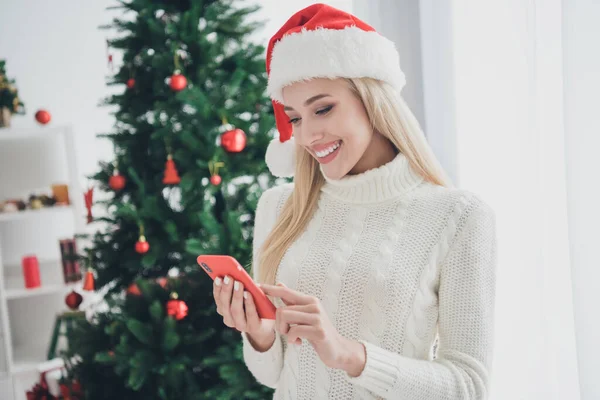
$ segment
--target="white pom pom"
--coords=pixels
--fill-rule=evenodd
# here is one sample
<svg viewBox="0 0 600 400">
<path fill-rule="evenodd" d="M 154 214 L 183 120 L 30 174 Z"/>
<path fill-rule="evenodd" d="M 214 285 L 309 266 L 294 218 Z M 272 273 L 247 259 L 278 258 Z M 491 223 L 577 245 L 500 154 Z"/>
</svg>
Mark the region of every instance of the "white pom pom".
<svg viewBox="0 0 600 400">
<path fill-rule="evenodd" d="M 295 141 L 293 137 L 282 143 L 277 139 L 273 139 L 268 146 L 265 157 L 267 165 L 272 175 L 279 177 L 285 177 L 285 178 L 294 176 L 295 170 Z"/>
</svg>

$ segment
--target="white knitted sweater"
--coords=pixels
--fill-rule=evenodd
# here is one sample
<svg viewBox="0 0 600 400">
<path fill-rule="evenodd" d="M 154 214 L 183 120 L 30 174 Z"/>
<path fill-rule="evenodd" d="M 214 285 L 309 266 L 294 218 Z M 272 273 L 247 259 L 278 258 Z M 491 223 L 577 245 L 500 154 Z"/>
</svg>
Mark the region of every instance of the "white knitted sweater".
<svg viewBox="0 0 600 400">
<path fill-rule="evenodd" d="M 393 161 L 378 168 L 338 180 L 327 179 L 315 214 L 304 233 L 288 250 L 279 267 L 277 279 L 293 289 L 318 297 L 332 322 L 342 336 L 362 342 L 366 348 L 366 364 L 361 376 L 352 378 L 345 371 L 326 367 L 307 340 L 301 346 L 287 345 L 286 338 L 277 333 L 273 346 L 265 352 L 255 350 L 243 332 L 244 359 L 250 371 L 260 383 L 276 389 L 273 398 L 295 400 L 335 399 L 457 400 L 462 399 L 486 399 L 489 394 L 492 355 L 495 294 L 496 238 L 494 211 L 478 196 L 468 191 L 429 184 L 413 171 L 404 155 L 400 154 Z M 271 229 L 282 206 L 293 190 L 292 183 L 268 189 L 262 196 L 257 207 L 254 240 L 254 260 L 258 259 L 257 251 Z M 255 278 L 259 266 L 253 265 Z"/>
</svg>

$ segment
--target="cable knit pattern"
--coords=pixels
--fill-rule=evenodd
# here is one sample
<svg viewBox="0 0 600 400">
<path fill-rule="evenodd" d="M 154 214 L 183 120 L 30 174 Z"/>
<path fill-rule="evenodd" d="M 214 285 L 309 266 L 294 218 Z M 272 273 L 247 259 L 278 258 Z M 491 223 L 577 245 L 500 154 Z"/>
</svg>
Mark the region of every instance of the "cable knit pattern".
<svg viewBox="0 0 600 400">
<path fill-rule="evenodd" d="M 277 279 L 293 289 L 319 298 L 329 318 L 342 336 L 362 343 L 366 350 L 366 363 L 359 377 L 351 377 L 343 371 L 326 367 L 306 339 L 300 346 L 288 345 L 285 337 L 278 335 L 272 348 L 262 353 L 253 349 L 244 334 L 244 358 L 249 369 L 259 382 L 275 388 L 274 398 L 292 400 L 335 399 L 383 399 L 428 400 L 484 399 L 488 396 L 492 358 L 496 255 L 495 213 L 483 200 L 469 191 L 433 185 L 415 173 L 404 156 L 400 153 L 393 161 L 378 168 L 339 180 L 328 179 L 321 192 L 317 210 L 303 233 L 287 251 L 279 266 Z M 261 198 L 256 213 L 254 253 L 271 229 L 282 205 L 293 189 L 292 183 L 267 190 Z"/>
</svg>

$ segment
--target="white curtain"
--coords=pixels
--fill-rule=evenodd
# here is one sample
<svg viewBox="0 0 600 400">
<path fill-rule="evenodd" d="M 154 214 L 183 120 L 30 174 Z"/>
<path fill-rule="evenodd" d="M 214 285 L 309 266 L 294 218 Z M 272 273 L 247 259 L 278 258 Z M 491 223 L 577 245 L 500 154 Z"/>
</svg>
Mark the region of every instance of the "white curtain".
<svg viewBox="0 0 600 400">
<path fill-rule="evenodd" d="M 494 360 L 492 374 L 491 400 L 520 399 L 559 400 L 580 399 L 569 254 L 563 108 L 562 12 L 560 0 L 505 0 L 501 1 L 457 0 L 439 3 L 435 0 L 420 0 L 419 15 L 421 31 L 418 56 L 422 56 L 425 123 L 428 137 L 444 166 L 450 170 L 458 186 L 478 193 L 496 210 L 499 248 L 497 278 Z M 364 7 L 385 1 L 354 1 Z M 391 21 L 397 17 L 388 11 L 379 17 Z"/>
</svg>

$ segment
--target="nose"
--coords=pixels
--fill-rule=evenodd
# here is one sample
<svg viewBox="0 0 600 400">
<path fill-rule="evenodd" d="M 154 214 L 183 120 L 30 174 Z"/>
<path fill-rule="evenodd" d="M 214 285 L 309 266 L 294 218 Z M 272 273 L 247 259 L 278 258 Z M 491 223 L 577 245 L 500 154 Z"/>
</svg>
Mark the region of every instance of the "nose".
<svg viewBox="0 0 600 400">
<path fill-rule="evenodd" d="M 308 147 L 321 140 L 325 137 L 325 133 L 323 128 L 320 124 L 316 123 L 308 123 L 305 121 L 303 121 L 302 125 L 299 129 L 294 131 L 294 135 L 296 138 L 296 140 L 300 145 Z"/>
</svg>

